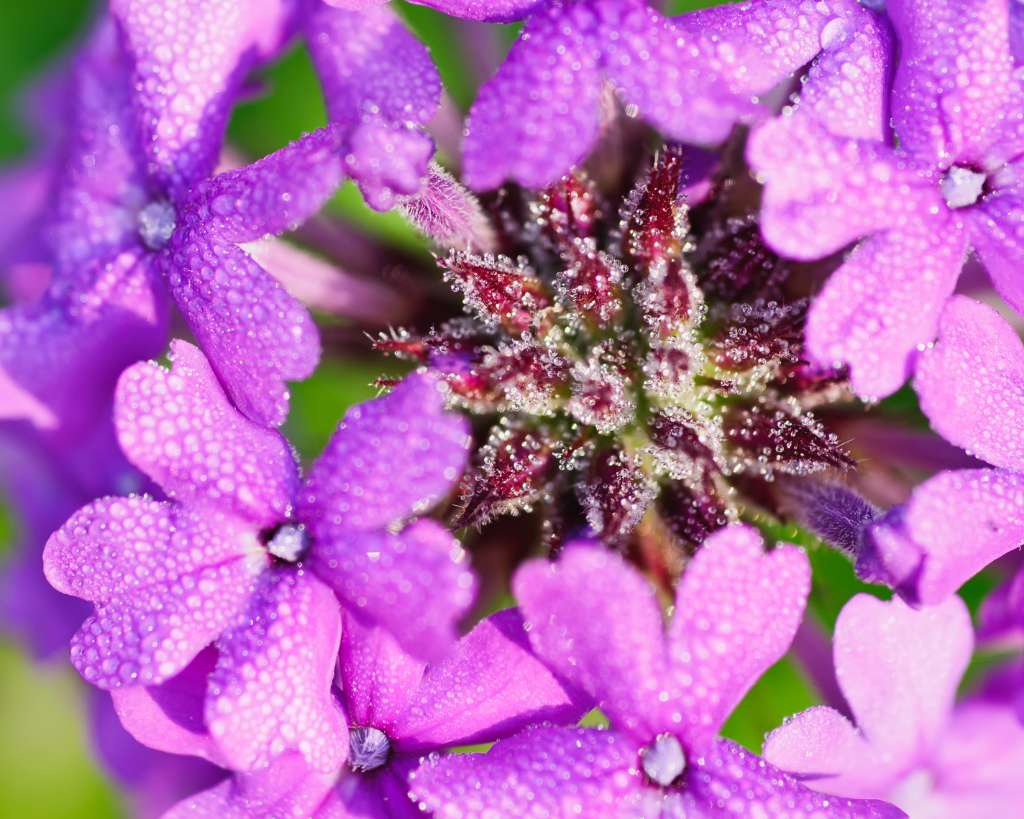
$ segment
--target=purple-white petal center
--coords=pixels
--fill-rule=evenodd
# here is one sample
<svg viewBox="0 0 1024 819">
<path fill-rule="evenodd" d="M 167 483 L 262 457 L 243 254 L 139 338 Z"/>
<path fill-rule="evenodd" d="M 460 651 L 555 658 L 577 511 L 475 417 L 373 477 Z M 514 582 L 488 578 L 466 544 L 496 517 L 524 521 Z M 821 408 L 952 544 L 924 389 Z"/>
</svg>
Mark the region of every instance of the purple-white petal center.
<svg viewBox="0 0 1024 819">
<path fill-rule="evenodd" d="M 386 764 L 389 758 L 391 749 L 390 741 L 385 733 L 374 727 L 355 727 L 350 729 L 350 744 L 349 765 L 355 772 L 367 772 L 375 770 Z"/>
<path fill-rule="evenodd" d="M 267 550 L 273 556 L 288 563 L 296 563 L 301 561 L 308 551 L 310 544 L 310 537 L 304 525 L 292 523 L 285 523 L 273 529 L 265 541 Z"/>
<path fill-rule="evenodd" d="M 156 251 L 160 250 L 167 244 L 174 232 L 176 225 L 176 212 L 172 203 L 165 199 L 158 199 L 150 202 L 138 212 L 137 223 L 140 238 L 147 248 Z"/>
<path fill-rule="evenodd" d="M 676 781 L 686 768 L 686 757 L 682 747 L 677 738 L 671 734 L 661 734 L 649 745 L 640 750 L 641 766 L 648 779 L 659 786 L 666 787 Z"/>
<path fill-rule="evenodd" d="M 987 178 L 985 174 L 967 167 L 954 165 L 947 172 L 941 180 L 940 187 L 943 197 L 950 208 L 958 209 L 974 205 L 982 195 Z"/>
</svg>

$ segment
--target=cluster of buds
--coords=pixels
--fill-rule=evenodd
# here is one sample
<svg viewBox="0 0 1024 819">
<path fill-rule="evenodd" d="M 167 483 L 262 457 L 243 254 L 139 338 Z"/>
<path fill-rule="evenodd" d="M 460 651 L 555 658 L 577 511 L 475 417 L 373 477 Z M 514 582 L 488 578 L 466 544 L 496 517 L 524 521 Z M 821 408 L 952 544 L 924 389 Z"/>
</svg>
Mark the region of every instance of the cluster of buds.
<svg viewBox="0 0 1024 819">
<path fill-rule="evenodd" d="M 780 473 L 802 475 L 852 466 L 837 438 L 810 412 L 812 407 L 844 391 L 839 373 L 817 371 L 803 360 L 801 342 L 807 301 L 786 294 L 787 266 L 762 245 L 757 224 L 748 217 L 718 214 L 712 205 L 692 215 L 681 193 L 681 152 L 667 147 L 616 206 L 580 171 L 533 197 L 506 189 L 497 204 L 497 233 L 507 245 L 508 254 L 482 255 L 456 251 L 439 260 L 448 282 L 463 296 L 467 315 L 420 334 L 403 331 L 378 339 L 378 348 L 416 361 L 444 378 L 452 405 L 491 421 L 460 490 L 455 525 L 482 525 L 498 515 L 541 508 L 555 543 L 583 514 L 589 527 L 610 545 L 624 545 L 641 524 L 656 527 L 689 551 L 722 526 L 765 506 L 765 488 Z"/>
</svg>

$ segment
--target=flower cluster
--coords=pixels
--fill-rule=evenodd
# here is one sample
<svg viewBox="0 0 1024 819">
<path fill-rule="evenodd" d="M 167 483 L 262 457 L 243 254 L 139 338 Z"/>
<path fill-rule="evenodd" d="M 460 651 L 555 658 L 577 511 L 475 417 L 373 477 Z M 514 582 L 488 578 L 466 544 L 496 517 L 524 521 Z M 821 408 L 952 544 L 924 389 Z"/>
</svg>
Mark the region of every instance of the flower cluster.
<svg viewBox="0 0 1024 819">
<path fill-rule="evenodd" d="M 97 750 L 143 817 L 435 817 L 439 819 L 729 817 L 976 817 L 1024 813 L 1023 575 L 1009 553 L 1024 541 L 1024 349 L 1011 314 L 1023 310 L 1024 208 L 1019 167 L 1024 153 L 1023 6 L 1006 0 L 749 0 L 670 17 L 648 0 L 418 0 L 484 69 L 463 120 L 426 48 L 387 0 L 110 0 L 73 56 L 33 92 L 30 109 L 42 125 L 36 153 L 0 182 L 14 228 L 0 234 L 0 473 L 21 541 L 0 577 L 0 620 L 42 656 L 65 653 L 89 687 Z M 296 44 L 306 50 L 327 111 L 323 126 L 250 163 L 227 139 L 229 121 L 269 68 Z M 362 404 L 322 389 L 316 402 L 341 421 L 312 460 L 301 395 L 289 387 L 360 354 L 391 370 Z M 735 727 L 781 668 L 808 682 L 810 702 L 758 722 L 763 747 Z M 370 207 L 418 232 L 418 253 L 388 245 L 386 229 L 365 236 L 329 202 L 347 180 Z M 962 681 L 976 645 L 1010 647 L 1010 659 Z M 522 23 L 506 55 L 486 22 Z"/>
</svg>

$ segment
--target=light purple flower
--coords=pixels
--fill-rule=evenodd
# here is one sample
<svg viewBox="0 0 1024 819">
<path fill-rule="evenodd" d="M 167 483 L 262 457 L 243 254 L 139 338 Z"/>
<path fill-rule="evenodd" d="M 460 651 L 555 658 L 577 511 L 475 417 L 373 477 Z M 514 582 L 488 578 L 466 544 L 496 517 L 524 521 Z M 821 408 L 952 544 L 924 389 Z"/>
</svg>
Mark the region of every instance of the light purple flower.
<svg viewBox="0 0 1024 819">
<path fill-rule="evenodd" d="M 733 815 L 787 816 L 901 816 L 901 811 L 883 805 L 819 796 L 733 743 L 716 737 L 723 721 L 762 672 L 785 653 L 800 622 L 810 582 L 809 562 L 798 548 L 784 545 L 767 555 L 755 530 L 735 525 L 711 535 L 689 565 L 679 585 L 673 618 L 666 631 L 654 589 L 616 554 L 594 545 L 576 543 L 566 548 L 557 565 L 535 560 L 519 570 L 513 583 L 536 651 L 554 670 L 592 695 L 611 723 L 611 730 L 535 727 L 499 742 L 486 754 L 427 759 L 413 777 L 413 794 L 439 817 L 513 816 L 528 810 L 530 816 L 674 817 L 723 814 L 723 803 Z"/>
<path fill-rule="evenodd" d="M 301 480 L 293 451 L 282 436 L 252 423 L 232 406 L 204 356 L 191 344 L 173 342 L 173 370 L 149 363 L 132 366 L 118 384 L 115 417 L 120 444 L 130 460 L 164 489 L 170 502 L 139 496 L 103 498 L 78 511 L 48 542 L 43 558 L 48 580 L 60 591 L 91 601 L 97 610 L 72 640 L 71 660 L 87 680 L 105 689 L 163 684 L 194 662 L 214 664 L 204 696 L 206 721 L 222 759 L 238 770 L 264 765 L 285 750 L 297 747 L 316 768 L 329 769 L 343 757 L 343 726 L 329 691 L 341 626 L 338 602 L 392 631 L 403 645 L 421 657 L 440 657 L 455 638 L 454 624 L 472 601 L 474 582 L 456 540 L 435 521 L 414 518 L 447 494 L 463 468 L 469 442 L 465 420 L 446 412 L 436 384 L 424 376 L 411 376 L 386 397 L 351 409 L 309 474 Z"/>
<path fill-rule="evenodd" d="M 873 107 L 872 121 L 891 119 L 893 133 L 882 136 L 848 131 L 842 119 L 801 110 L 760 127 L 750 140 L 747 158 L 766 186 L 761 229 L 777 251 L 798 259 L 820 258 L 864 237 L 817 298 L 809 317 L 807 337 L 811 354 L 822 364 L 849 363 L 854 386 L 863 397 L 885 396 L 899 387 L 912 369 L 914 350 L 932 339 L 943 304 L 952 293 L 969 246 L 978 252 L 1000 293 L 1017 309 L 1024 309 L 1024 292 L 1016 269 L 1022 253 L 1019 156 L 1024 145 L 1024 91 L 1013 77 L 1008 37 L 1008 4 L 1003 0 L 892 0 L 885 7 L 901 48 L 887 108 Z M 840 101 L 869 74 L 885 77 L 884 51 L 877 48 L 824 83 Z"/>
<path fill-rule="evenodd" d="M 831 708 L 820 706 L 804 711 L 767 736 L 763 755 L 770 763 L 797 775 L 810 786 L 846 796 L 885 799 L 902 807 L 910 816 L 961 819 L 1016 815 L 1024 803 L 1024 782 L 1018 774 L 1024 761 L 1024 730 L 1010 707 L 971 699 L 954 706 L 957 687 L 970 658 L 974 642 L 970 619 L 965 604 L 956 596 L 935 607 L 913 610 L 897 599 L 887 602 L 859 594 L 844 607 L 835 626 L 834 649 L 837 679 L 857 724 Z"/>
<path fill-rule="evenodd" d="M 254 65 L 266 32 L 235 2 L 192 3 L 167 0 L 161 3 L 116 2 L 117 26 L 101 24 L 75 69 L 73 125 L 43 232 L 54 269 L 51 285 L 39 301 L 6 309 L 0 319 L 0 367 L 5 417 L 26 417 L 45 429 L 62 429 L 71 437 L 90 426 L 104 409 L 120 371 L 131 362 L 160 353 L 165 343 L 168 290 L 238 405 L 251 417 L 270 426 L 281 422 L 287 411 L 286 380 L 307 377 L 318 360 L 319 344 L 311 318 L 238 244 L 287 229 L 318 209 L 342 178 L 341 135 L 335 126 L 316 132 L 251 166 L 211 177 L 220 149 L 224 125 L 245 71 Z"/>
<path fill-rule="evenodd" d="M 483 86 L 468 118 L 464 148 L 464 177 L 473 188 L 491 188 L 510 178 L 528 187 L 545 187 L 582 160 L 598 138 L 605 85 L 611 84 L 630 114 L 647 120 L 671 139 L 704 144 L 721 142 L 737 121 L 752 119 L 763 111 L 751 98 L 769 90 L 811 60 L 830 42 L 827 34 L 847 16 L 861 11 L 855 3 L 836 0 L 811 4 L 794 0 L 764 0 L 706 10 L 670 20 L 648 6 L 646 0 L 601 0 L 526 2 L 471 0 L 435 0 L 426 4 L 455 16 L 501 20 L 526 18 L 523 32 L 495 77 Z"/>
<path fill-rule="evenodd" d="M 277 817 L 285 814 L 318 817 L 360 816 L 393 819 L 422 816 L 422 812 L 408 797 L 408 776 L 424 755 L 442 752 L 448 748 L 495 740 L 535 723 L 572 724 L 590 706 L 589 699 L 565 686 L 532 655 L 519 613 L 508 609 L 481 621 L 439 664 L 426 666 L 402 650 L 386 630 L 365 627 L 353 616 L 345 614 L 338 677 L 342 706 L 349 729 L 347 765 L 329 774 L 319 773 L 286 756 L 264 771 L 242 775 L 181 803 L 169 815 L 175 817 Z"/>
</svg>

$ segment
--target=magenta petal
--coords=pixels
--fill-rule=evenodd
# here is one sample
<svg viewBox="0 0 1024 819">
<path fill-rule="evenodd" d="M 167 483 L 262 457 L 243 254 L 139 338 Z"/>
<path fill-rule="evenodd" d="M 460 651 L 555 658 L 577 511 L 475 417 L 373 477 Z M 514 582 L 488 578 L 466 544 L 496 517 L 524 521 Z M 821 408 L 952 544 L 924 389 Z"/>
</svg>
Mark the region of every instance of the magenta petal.
<svg viewBox="0 0 1024 819">
<path fill-rule="evenodd" d="M 383 212 L 395 206 L 402 197 L 418 193 L 426 182 L 428 163 L 434 152 L 434 144 L 431 138 L 417 128 L 395 128 L 376 118 L 366 118 L 351 136 L 345 162 L 346 171 L 358 183 L 368 205 Z"/>
<path fill-rule="evenodd" d="M 783 545 L 767 554 L 757 530 L 744 526 L 731 526 L 710 535 L 687 568 L 678 586 L 675 611 L 668 633 L 669 663 L 681 693 L 670 705 L 683 718 L 677 730 L 689 750 L 702 749 L 715 736 L 724 720 L 755 681 L 788 650 L 801 620 L 810 586 L 810 566 L 805 554 L 798 547 Z"/>
<path fill-rule="evenodd" d="M 435 661 L 446 655 L 456 639 L 458 622 L 474 600 L 476 584 L 463 551 L 452 534 L 432 520 L 420 519 L 396 534 L 383 530 L 369 532 L 355 530 L 326 540 L 313 525 L 314 547 L 310 562 L 313 572 L 334 589 L 354 614 L 390 630 L 404 650 L 420 659 Z"/>
<path fill-rule="evenodd" d="M 552 3 L 531 16 L 497 75 L 482 87 L 468 117 L 464 149 L 464 179 L 475 189 L 497 188 L 508 177 L 528 187 L 540 188 L 550 184 L 583 158 L 598 136 L 599 96 L 602 80 L 597 59 L 602 45 L 596 31 L 594 13 L 587 4 Z"/>
<path fill-rule="evenodd" d="M 111 691 L 113 704 L 122 725 L 136 740 L 150 748 L 168 753 L 192 755 L 206 759 L 216 764 L 223 764 L 224 760 L 213 739 L 206 729 L 204 713 L 207 679 L 217 659 L 216 650 L 207 647 L 181 672 L 159 686 L 131 686 Z"/>
<path fill-rule="evenodd" d="M 252 20 L 246 4 L 224 0 L 112 0 L 111 11 L 119 23 L 135 67 L 132 75 L 142 149 L 148 154 L 152 172 L 162 185 L 176 192 L 183 192 L 189 184 L 209 174 L 216 164 L 230 108 L 246 71 L 253 64 L 247 53 L 253 45 L 250 35 Z"/>
<path fill-rule="evenodd" d="M 747 157 L 753 171 L 765 185 L 762 213 L 762 232 L 775 251 L 797 259 L 814 259 L 839 250 L 855 239 L 882 230 L 902 231 L 913 228 L 931 212 L 943 207 L 936 179 L 925 165 L 876 141 L 837 137 L 813 117 L 799 113 L 780 117 L 756 128 L 747 145 Z"/>
<path fill-rule="evenodd" d="M 999 122 L 1012 90 L 1012 62 L 1009 50 L 1008 23 L 1008 3 L 1003 0 L 891 0 L 886 7 L 901 47 L 900 59 L 894 82 L 892 112 L 894 126 L 902 145 L 915 154 L 941 164 L 947 164 L 957 158 L 978 156 L 987 145 L 990 132 Z"/>
<path fill-rule="evenodd" d="M 691 816 L 733 815 L 738 816 L 782 817 L 788 819 L 818 819 L 826 816 L 830 819 L 898 819 L 906 816 L 903 811 L 884 802 L 873 800 L 847 799 L 813 791 L 733 742 L 718 739 L 695 767 L 687 771 L 687 785 L 674 811 L 662 811 L 662 819 L 687 819 Z M 729 806 L 729 814 L 721 814 L 720 807 L 723 803 Z"/>
<path fill-rule="evenodd" d="M 316 819 L 421 819 L 425 814 L 408 797 L 408 777 L 419 761 L 416 757 L 393 756 L 385 766 L 369 774 L 359 774 L 349 771 L 342 774 L 339 780 L 315 815 Z"/>
<path fill-rule="evenodd" d="M 536 559 L 523 565 L 514 576 L 513 589 L 529 626 L 530 640 L 537 654 L 562 676 L 594 697 L 613 725 L 645 741 L 662 730 L 670 730 L 674 727 L 658 697 L 665 689 L 667 666 L 661 611 L 653 589 L 643 576 L 626 564 L 622 558 L 599 545 L 578 542 L 567 547 L 556 564 Z"/>
<path fill-rule="evenodd" d="M 284 382 L 309 377 L 318 362 L 320 350 L 317 330 L 308 312 L 281 285 L 241 249 L 197 230 L 178 230 L 162 259 L 171 292 L 212 366 L 237 407 L 252 420 L 266 426 L 279 426 L 288 412 L 288 393 Z"/>
<path fill-rule="evenodd" d="M 861 593 L 845 605 L 837 621 L 834 639 L 836 670 L 840 685 L 863 734 L 893 772 L 916 759 L 916 755 L 935 742 L 949 718 L 958 686 L 973 649 L 973 633 L 969 614 L 961 599 L 953 596 L 940 605 L 914 610 L 897 598 L 887 602 Z"/>
<path fill-rule="evenodd" d="M 181 801 L 165 814 L 161 819 L 282 819 L 286 817 L 314 816 L 328 797 L 337 780 L 338 771 L 323 773 L 310 768 L 299 754 L 291 752 L 282 755 L 266 768 L 250 774 L 238 774 L 214 787 Z"/>
<path fill-rule="evenodd" d="M 236 626 L 219 640 L 220 657 L 209 681 L 205 722 L 231 768 L 245 771 L 264 767 L 288 750 L 299 750 L 310 766 L 322 772 L 335 769 L 347 757 L 348 730 L 331 691 L 341 634 L 340 608 L 332 592 L 313 576 L 290 568 L 263 573 L 262 584 Z"/>
<path fill-rule="evenodd" d="M 268 235 L 278 235 L 297 226 L 318 211 L 342 182 L 342 148 L 341 129 L 337 126 L 329 126 L 306 135 L 283 148 L 245 167 L 225 172 L 202 182 L 194 188 L 182 210 L 198 211 L 210 233 L 225 242 L 238 243 L 252 242 Z"/>
<path fill-rule="evenodd" d="M 798 116 L 813 116 L 826 125 L 830 132 L 838 136 L 885 142 L 889 132 L 889 81 L 893 56 L 892 38 L 884 18 L 865 10 L 850 19 L 837 25 L 841 31 L 811 66 L 800 90 Z"/>
<path fill-rule="evenodd" d="M 909 375 L 917 348 L 933 340 L 942 308 L 953 291 L 965 257 L 965 235 L 953 221 L 935 222 L 911 231 L 889 231 L 862 242 L 831 277 L 810 308 L 806 333 L 809 352 L 819 363 L 830 366 L 850 364 L 852 387 L 864 398 L 880 398 L 897 390 Z"/>
<path fill-rule="evenodd" d="M 924 562 L 907 578 L 904 571 L 894 571 L 897 578 L 905 581 L 903 592 L 913 601 L 928 604 L 942 601 L 990 562 L 1018 547 L 1024 540 L 1024 476 L 1016 472 L 982 469 L 943 472 L 918 486 L 907 503 L 874 527 L 872 534 L 882 551 L 908 546 L 921 554 Z"/>
<path fill-rule="evenodd" d="M 492 615 L 480 623 L 458 643 L 446 659 L 428 669 L 411 704 L 393 730 L 397 748 L 403 752 L 424 752 L 438 748 L 475 744 L 510 735 L 532 724 L 573 724 L 592 706 L 589 698 L 564 686 L 531 651 L 521 615 L 513 608 Z"/>
<path fill-rule="evenodd" d="M 176 340 L 171 344 L 172 370 L 168 371 L 155 363 L 138 364 L 125 372 L 118 385 L 115 415 L 119 441 L 128 458 L 162 487 L 172 497 L 186 504 L 207 501 L 219 508 L 227 508 L 259 525 L 268 526 L 287 517 L 298 485 L 298 469 L 291 448 L 280 434 L 246 420 L 231 404 L 202 353 L 190 343 Z"/>
<path fill-rule="evenodd" d="M 947 304 L 941 316 L 937 342 L 922 354 L 917 365 L 914 382 L 922 407 L 935 430 L 948 440 L 994 465 L 1024 471 L 1024 440 L 1020 428 L 1024 402 L 1024 348 L 1015 330 L 992 308 L 964 297 L 956 297 Z"/>
<path fill-rule="evenodd" d="M 644 813 L 641 803 L 648 794 L 637 767 L 637 747 L 633 740 L 617 732 L 582 728 L 535 727 L 498 742 L 485 754 L 462 754 L 427 757 L 409 781 L 415 799 L 444 819 L 481 819 L 522 815 L 525 805 L 537 817 L 563 817 L 578 816 L 626 819 L 657 814 Z M 654 808 L 659 798 L 645 807 Z"/>
<path fill-rule="evenodd" d="M 350 725 L 376 727 L 393 739 L 396 735 L 395 726 L 416 694 L 423 675 L 425 664 L 406 653 L 391 634 L 385 628 L 363 624 L 359 618 L 344 611 L 340 658 L 339 680 L 344 702 L 344 711 Z"/>
<path fill-rule="evenodd" d="M 86 275 L 93 280 L 86 286 L 62 290 L 53 288 L 36 303 L 10 307 L 0 311 L 0 418 L 25 419 L 44 430 L 58 430 L 67 442 L 89 433 L 108 411 L 116 380 L 126 366 L 160 353 L 166 341 L 167 306 L 147 261 L 135 252 L 126 252 L 114 259 L 90 265 Z"/>
<path fill-rule="evenodd" d="M 387 395 L 349 409 L 325 449 L 310 470 L 301 494 L 298 516 L 314 528 L 316 537 L 328 541 L 346 537 L 352 529 L 370 530 L 387 526 L 428 510 L 451 491 L 464 466 L 470 443 L 467 423 L 461 416 L 445 411 L 440 385 L 433 377 L 417 374 L 407 377 Z"/>
<path fill-rule="evenodd" d="M 1017 312 L 1024 312 L 1024 284 L 1021 280 L 1019 262 L 1024 256 L 1024 189 L 1019 187 L 985 197 L 969 214 L 971 244 L 979 255 L 997 291 Z"/>
<path fill-rule="evenodd" d="M 638 116 L 652 123 L 674 139 L 704 144 L 718 143 L 727 136 L 736 122 L 756 116 L 760 110 L 747 93 L 736 92 L 708 68 L 704 55 L 696 51 L 696 38 L 645 4 L 616 1 L 604 6 L 602 26 L 615 32 L 615 37 L 602 31 L 603 69 L 620 92 L 629 109 L 635 108 Z"/>
<path fill-rule="evenodd" d="M 51 584 L 61 592 L 93 601 L 97 609 L 75 636 L 71 651 L 72 662 L 89 682 L 103 688 L 162 683 L 182 670 L 202 648 L 219 636 L 245 606 L 260 568 L 246 553 L 246 543 L 255 542 L 252 531 L 240 521 L 209 509 L 195 510 L 142 497 L 103 498 L 78 511 L 49 540 L 44 551 L 44 569 Z"/>
</svg>

